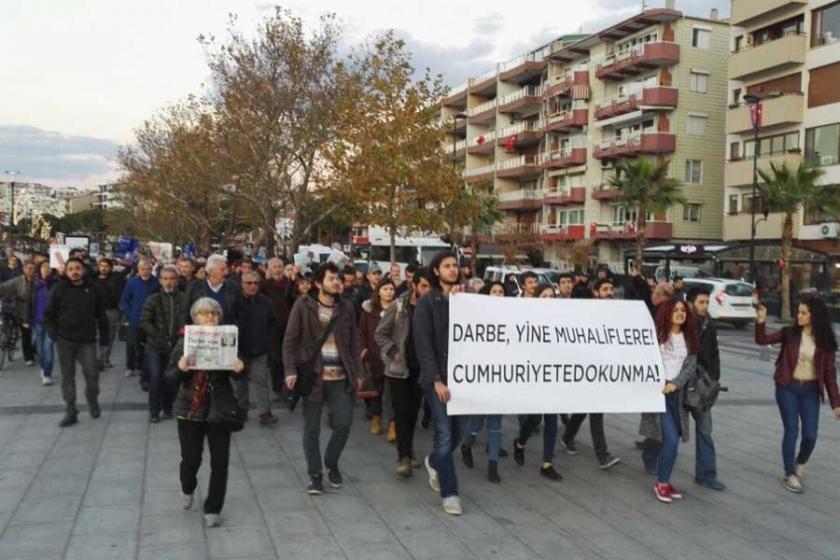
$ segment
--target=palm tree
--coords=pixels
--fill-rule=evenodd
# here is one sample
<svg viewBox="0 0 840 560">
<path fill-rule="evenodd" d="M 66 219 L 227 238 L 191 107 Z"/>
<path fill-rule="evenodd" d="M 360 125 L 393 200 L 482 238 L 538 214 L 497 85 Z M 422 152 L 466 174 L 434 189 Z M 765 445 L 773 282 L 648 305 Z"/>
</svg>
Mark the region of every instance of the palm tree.
<svg viewBox="0 0 840 560">
<path fill-rule="evenodd" d="M 782 255 L 782 301 L 781 320 L 790 321 L 790 272 L 789 261 L 793 238 L 793 215 L 803 210 L 813 211 L 830 216 L 840 216 L 840 195 L 837 188 L 827 185 L 817 184 L 824 172 L 822 169 L 801 163 L 797 169 L 790 169 L 785 162 L 780 165 L 770 163 L 770 172 L 759 170 L 763 184 L 759 185 L 759 190 L 765 202 L 768 212 L 784 214 L 781 251 Z"/>
<path fill-rule="evenodd" d="M 615 176 L 609 179 L 608 184 L 619 191 L 619 202 L 627 209 L 636 208 L 636 224 L 635 233 L 636 253 L 635 262 L 637 270 L 642 271 L 643 255 L 648 212 L 658 213 L 665 211 L 673 205 L 686 203 L 678 181 L 668 176 L 669 160 L 658 162 L 650 158 L 639 158 L 635 160 L 622 160 L 617 164 Z"/>
</svg>

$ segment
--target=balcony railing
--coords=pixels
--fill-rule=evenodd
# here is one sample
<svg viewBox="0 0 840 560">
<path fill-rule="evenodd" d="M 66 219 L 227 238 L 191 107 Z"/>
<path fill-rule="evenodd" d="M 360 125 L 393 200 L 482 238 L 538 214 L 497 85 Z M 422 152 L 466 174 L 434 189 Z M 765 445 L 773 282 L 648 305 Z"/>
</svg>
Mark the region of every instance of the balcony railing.
<svg viewBox="0 0 840 560">
<path fill-rule="evenodd" d="M 542 90 L 542 86 L 527 86 L 517 91 L 500 97 L 498 101 L 499 111 L 504 112 L 530 107 L 538 109 L 541 102 Z"/>
<path fill-rule="evenodd" d="M 680 45 L 672 42 L 650 42 L 634 46 L 626 52 L 609 56 L 604 64 L 599 65 L 595 75 L 599 79 L 622 79 L 628 74 L 636 74 L 650 67 L 672 65 L 678 63 L 680 59 Z"/>
<path fill-rule="evenodd" d="M 497 136 L 501 139 L 506 138 L 512 135 L 526 132 L 537 131 L 541 131 L 543 127 L 542 121 L 524 121 L 501 129 L 500 130 Z"/>
<path fill-rule="evenodd" d="M 546 191 L 546 202 L 554 205 L 585 204 L 585 198 L 586 188 L 582 186 L 573 187 Z"/>
<path fill-rule="evenodd" d="M 672 108 L 677 106 L 678 98 L 678 88 L 662 86 L 648 86 L 628 94 L 599 101 L 595 108 L 595 119 L 599 120 L 631 112 L 643 107 L 663 107 Z"/>
<path fill-rule="evenodd" d="M 451 101 L 463 96 L 466 92 L 469 84 L 465 82 L 451 88 L 450 89 L 445 101 Z"/>
<path fill-rule="evenodd" d="M 744 47 L 737 52 L 732 54 L 729 60 L 729 79 L 740 80 L 763 72 L 779 70 L 787 66 L 796 66 L 804 63 L 807 50 L 807 38 L 805 34 L 789 33 L 775 40 L 767 41 L 752 47 Z"/>
<path fill-rule="evenodd" d="M 788 93 L 778 97 L 769 97 L 762 100 L 762 127 L 767 128 L 779 125 L 799 124 L 803 121 L 805 104 L 802 93 Z M 730 134 L 749 132 L 753 130 L 749 106 L 744 103 L 728 110 L 726 121 L 726 132 Z"/>
<path fill-rule="evenodd" d="M 485 175 L 494 173 L 496 169 L 496 163 L 486 165 L 467 169 L 463 172 L 465 177 L 473 177 Z"/>
<path fill-rule="evenodd" d="M 535 156 L 527 155 L 523 155 L 496 163 L 497 176 L 501 178 L 511 178 L 536 177 L 542 173 L 542 168 Z"/>
<path fill-rule="evenodd" d="M 483 83 L 489 80 L 495 80 L 498 74 L 497 68 L 492 69 L 474 78 L 471 78 L 468 82 L 469 86 L 473 87 Z"/>
<path fill-rule="evenodd" d="M 473 117 L 480 114 L 491 110 L 496 108 L 498 100 L 499 99 L 495 98 L 491 100 L 480 104 L 467 110 L 468 117 Z"/>
<path fill-rule="evenodd" d="M 586 164 L 587 157 L 587 153 L 585 145 L 577 147 L 564 147 L 563 149 L 540 154 L 540 160 L 543 166 L 548 169 L 557 169 Z"/>
<path fill-rule="evenodd" d="M 621 224 L 603 224 L 593 223 L 590 232 L 590 238 L 601 240 L 631 240 L 636 238 L 636 233 L 635 222 L 628 222 Z M 672 236 L 672 223 L 664 221 L 647 221 L 644 236 L 648 240 L 670 240 Z"/>
<path fill-rule="evenodd" d="M 488 145 L 492 146 L 492 142 L 496 139 L 496 131 L 489 131 L 485 133 L 468 139 L 467 138 L 466 144 L 466 148 L 473 148 L 479 146 L 483 146 Z"/>
<path fill-rule="evenodd" d="M 580 128 L 588 124 L 588 109 L 584 107 L 582 108 L 574 108 L 547 115 L 546 128 L 547 131 L 560 131 L 571 128 Z"/>
<path fill-rule="evenodd" d="M 529 62 L 541 62 L 545 59 L 546 49 L 520 56 L 499 65 L 499 73 L 507 72 Z"/>
<path fill-rule="evenodd" d="M 584 239 L 585 235 L 585 226 L 582 224 L 571 224 L 567 225 L 553 224 L 542 224 L 540 230 L 540 238 L 544 241 L 571 241 Z"/>
<path fill-rule="evenodd" d="M 592 192 L 592 198 L 596 200 L 605 201 L 612 200 L 617 198 L 622 194 L 618 189 L 607 184 L 602 184 L 595 187 Z"/>
<path fill-rule="evenodd" d="M 542 207 L 545 195 L 545 191 L 538 189 L 521 189 L 521 190 L 499 193 L 497 197 L 498 202 L 497 207 L 502 210 L 530 210 L 537 209 Z"/>
<path fill-rule="evenodd" d="M 602 141 L 594 150 L 593 157 L 597 159 L 612 159 L 625 156 L 634 156 L 641 153 L 646 154 L 652 154 L 669 153 L 675 151 L 676 140 L 674 134 L 652 130 L 619 139 Z"/>
</svg>

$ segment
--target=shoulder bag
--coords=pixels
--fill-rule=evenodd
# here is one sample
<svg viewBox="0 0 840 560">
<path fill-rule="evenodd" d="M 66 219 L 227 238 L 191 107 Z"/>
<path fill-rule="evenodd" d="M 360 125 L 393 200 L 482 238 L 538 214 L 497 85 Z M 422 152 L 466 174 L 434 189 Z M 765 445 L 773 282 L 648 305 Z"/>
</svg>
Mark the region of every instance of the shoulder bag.
<svg viewBox="0 0 840 560">
<path fill-rule="evenodd" d="M 336 312 L 330 320 L 316 344 L 313 355 L 297 364 L 297 378 L 295 384 L 294 391 L 302 397 L 308 397 L 311 393 L 317 378 L 318 373 L 315 369 L 316 363 L 322 348 L 332 331 L 337 320 L 338 315 Z"/>
<path fill-rule="evenodd" d="M 208 386 L 207 388 L 210 400 L 207 421 L 212 424 L 216 424 L 226 429 L 231 432 L 236 432 L 241 431 L 244 427 L 245 417 L 246 411 L 241 408 L 232 390 L 219 392 L 214 381 L 210 378 L 208 372 Z M 229 379 L 224 380 L 230 385 Z"/>
</svg>

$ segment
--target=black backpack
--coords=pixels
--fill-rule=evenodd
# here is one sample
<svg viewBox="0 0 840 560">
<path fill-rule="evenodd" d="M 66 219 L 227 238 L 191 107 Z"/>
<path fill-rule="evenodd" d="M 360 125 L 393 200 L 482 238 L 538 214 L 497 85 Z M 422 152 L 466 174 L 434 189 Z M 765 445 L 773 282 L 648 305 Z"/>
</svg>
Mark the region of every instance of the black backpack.
<svg viewBox="0 0 840 560">
<path fill-rule="evenodd" d="M 690 412 L 697 414 L 703 414 L 709 411 L 715 403 L 721 390 L 721 385 L 718 381 L 714 380 L 702 366 L 698 363 L 697 368 L 697 376 L 685 386 L 684 407 Z"/>
</svg>

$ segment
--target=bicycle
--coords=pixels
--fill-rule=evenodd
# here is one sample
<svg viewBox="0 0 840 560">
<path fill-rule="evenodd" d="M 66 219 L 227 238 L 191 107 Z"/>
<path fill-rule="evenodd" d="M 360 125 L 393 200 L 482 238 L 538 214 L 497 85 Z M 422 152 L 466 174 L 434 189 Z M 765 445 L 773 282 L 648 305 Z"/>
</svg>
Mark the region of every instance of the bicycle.
<svg viewBox="0 0 840 560">
<path fill-rule="evenodd" d="M 2 311 L 2 307 L 0 307 L 0 370 L 5 365 L 6 359 L 10 362 L 14 360 L 14 353 L 20 337 L 20 322 L 16 315 L 6 311 Z"/>
</svg>

